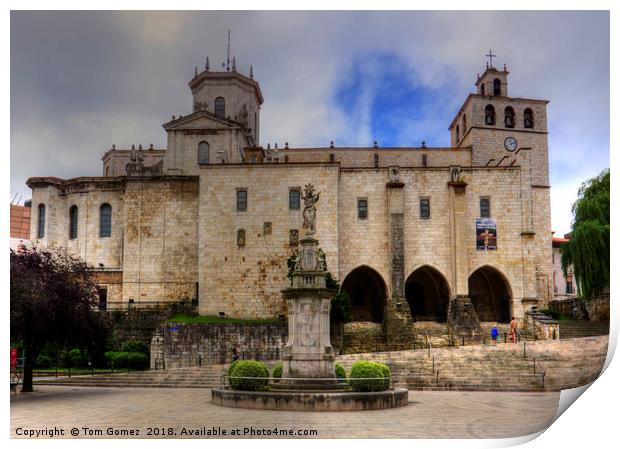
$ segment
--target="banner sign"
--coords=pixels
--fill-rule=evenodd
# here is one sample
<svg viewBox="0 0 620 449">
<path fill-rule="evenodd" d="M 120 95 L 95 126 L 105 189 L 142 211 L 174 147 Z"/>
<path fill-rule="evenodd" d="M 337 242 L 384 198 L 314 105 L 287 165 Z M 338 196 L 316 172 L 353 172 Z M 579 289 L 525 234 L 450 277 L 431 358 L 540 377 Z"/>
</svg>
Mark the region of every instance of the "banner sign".
<svg viewBox="0 0 620 449">
<path fill-rule="evenodd" d="M 497 237 L 496 220 L 491 218 L 480 218 L 476 220 L 476 249 L 484 251 L 489 250 L 497 250 Z"/>
</svg>

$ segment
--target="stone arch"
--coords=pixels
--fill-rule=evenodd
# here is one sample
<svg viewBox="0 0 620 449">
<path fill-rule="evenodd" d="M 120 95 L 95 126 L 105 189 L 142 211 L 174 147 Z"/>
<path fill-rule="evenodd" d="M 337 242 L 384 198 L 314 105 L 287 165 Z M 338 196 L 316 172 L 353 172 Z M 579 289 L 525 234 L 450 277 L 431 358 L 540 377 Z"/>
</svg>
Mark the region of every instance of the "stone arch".
<svg viewBox="0 0 620 449">
<path fill-rule="evenodd" d="M 448 281 L 442 273 L 437 269 L 429 265 L 422 265 L 412 272 L 407 279 L 405 286 L 405 296 L 409 305 L 412 317 L 417 321 L 429 321 L 446 322 L 447 314 L 450 296 L 450 289 Z"/>
<path fill-rule="evenodd" d="M 488 321 L 508 323 L 513 312 L 512 293 L 512 289 L 506 276 L 497 268 L 490 265 L 483 265 L 472 272 L 469 278 L 468 283 L 469 296 L 475 309 L 480 321 Z"/>
<path fill-rule="evenodd" d="M 362 265 L 349 272 L 342 284 L 342 290 L 349 294 L 351 304 L 353 321 L 364 321 L 383 322 L 384 308 L 387 297 L 387 287 L 381 275 L 374 269 L 366 265 Z"/>
</svg>

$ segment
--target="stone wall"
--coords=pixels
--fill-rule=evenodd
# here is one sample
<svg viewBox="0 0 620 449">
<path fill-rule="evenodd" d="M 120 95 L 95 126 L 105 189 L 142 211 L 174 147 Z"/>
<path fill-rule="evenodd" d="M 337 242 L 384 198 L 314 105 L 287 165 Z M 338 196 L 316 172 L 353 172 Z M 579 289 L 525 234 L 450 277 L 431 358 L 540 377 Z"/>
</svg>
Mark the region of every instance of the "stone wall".
<svg viewBox="0 0 620 449">
<path fill-rule="evenodd" d="M 585 301 L 580 298 L 573 298 L 550 301 L 549 306 L 550 309 L 568 317 L 572 317 L 573 313 L 573 308 L 577 306 L 577 319 L 582 319 L 596 321 L 609 321 L 610 317 L 610 295 L 608 292 L 594 297 L 590 301 Z"/>
<path fill-rule="evenodd" d="M 241 359 L 253 359 L 267 361 L 280 360 L 281 351 L 286 343 L 288 332 L 287 321 L 277 323 L 255 324 L 180 324 L 168 323 L 162 324 L 154 335 L 151 344 L 151 369 L 169 369 L 231 363 L 233 347 L 239 343 Z"/>
<path fill-rule="evenodd" d="M 286 261 L 293 249 L 290 244 L 290 230 L 297 230 L 302 237 L 303 203 L 299 209 L 289 209 L 289 188 L 294 187 L 303 188 L 305 184 L 313 183 L 317 191 L 321 191 L 317 215 L 317 238 L 326 255 L 328 268 L 335 273 L 338 266 L 338 184 L 339 170 L 337 165 L 287 165 L 283 164 L 253 165 L 204 166 L 200 176 L 199 251 L 200 314 L 215 315 L 224 311 L 228 316 L 250 318 L 271 318 L 286 313 L 286 304 L 280 291 L 288 286 Z M 236 211 L 236 191 L 240 188 L 247 188 L 247 210 Z M 244 244 L 240 246 L 237 238 L 239 229 L 245 232 Z"/>
</svg>

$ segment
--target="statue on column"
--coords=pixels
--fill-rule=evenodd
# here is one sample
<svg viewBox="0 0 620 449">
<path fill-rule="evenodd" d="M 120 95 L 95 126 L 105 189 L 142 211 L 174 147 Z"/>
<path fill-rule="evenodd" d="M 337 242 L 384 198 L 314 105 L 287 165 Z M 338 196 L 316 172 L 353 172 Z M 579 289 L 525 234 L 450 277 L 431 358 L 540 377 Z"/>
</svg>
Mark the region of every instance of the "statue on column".
<svg viewBox="0 0 620 449">
<path fill-rule="evenodd" d="M 320 192 L 315 194 L 314 187 L 311 183 L 304 186 L 304 196 L 301 197 L 304 201 L 303 219 L 304 217 L 303 226 L 306 235 L 310 236 L 315 234 L 316 229 L 315 225 L 316 217 L 316 204 L 319 200 Z"/>
</svg>

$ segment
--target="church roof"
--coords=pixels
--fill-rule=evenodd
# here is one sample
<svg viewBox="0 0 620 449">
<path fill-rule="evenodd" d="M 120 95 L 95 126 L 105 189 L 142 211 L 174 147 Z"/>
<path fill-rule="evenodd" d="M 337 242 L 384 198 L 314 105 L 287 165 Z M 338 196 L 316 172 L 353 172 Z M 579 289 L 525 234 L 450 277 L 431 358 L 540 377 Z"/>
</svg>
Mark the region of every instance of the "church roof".
<svg viewBox="0 0 620 449">
<path fill-rule="evenodd" d="M 212 79 L 234 79 L 254 89 L 258 104 L 262 106 L 264 99 L 259 84 L 252 78 L 250 78 L 236 71 L 224 72 L 215 72 L 206 70 L 196 75 L 188 84 L 193 93 L 201 86 L 204 81 Z"/>
</svg>

